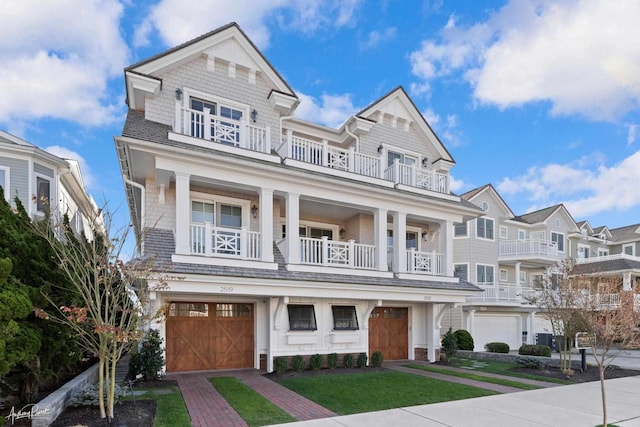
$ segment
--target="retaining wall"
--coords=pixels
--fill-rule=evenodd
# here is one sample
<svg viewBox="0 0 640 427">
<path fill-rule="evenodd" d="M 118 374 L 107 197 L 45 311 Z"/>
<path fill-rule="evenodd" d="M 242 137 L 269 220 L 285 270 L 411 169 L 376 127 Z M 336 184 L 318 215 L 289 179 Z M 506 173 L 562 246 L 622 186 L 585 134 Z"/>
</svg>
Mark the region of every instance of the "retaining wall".
<svg viewBox="0 0 640 427">
<path fill-rule="evenodd" d="M 560 360 L 556 358 L 537 356 L 523 356 L 516 354 L 481 352 L 459 350 L 458 355 L 465 358 L 479 360 L 492 360 L 502 362 L 510 363 L 514 362 L 514 359 L 518 357 L 525 357 L 539 360 L 543 366 L 552 367 L 560 367 Z M 572 369 L 576 370 L 580 370 L 581 366 L 581 360 L 580 355 L 572 354 Z"/>
</svg>

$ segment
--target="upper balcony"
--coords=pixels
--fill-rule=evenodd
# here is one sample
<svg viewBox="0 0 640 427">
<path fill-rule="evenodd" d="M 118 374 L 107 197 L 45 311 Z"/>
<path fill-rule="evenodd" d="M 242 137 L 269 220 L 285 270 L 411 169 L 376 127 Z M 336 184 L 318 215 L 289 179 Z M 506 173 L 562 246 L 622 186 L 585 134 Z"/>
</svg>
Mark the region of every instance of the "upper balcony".
<svg viewBox="0 0 640 427">
<path fill-rule="evenodd" d="M 508 261 L 523 261 L 536 262 L 545 265 L 557 262 L 560 254 L 556 242 L 540 239 L 530 239 L 526 240 L 517 240 L 501 241 L 499 247 L 499 261 L 503 262 Z"/>
<path fill-rule="evenodd" d="M 407 186 L 445 194 L 449 193 L 449 174 L 438 172 L 429 168 L 419 167 L 415 164 L 405 164 L 396 159 L 389 165 L 385 160 L 385 155 L 372 156 L 358 152 L 353 148 L 345 149 L 332 146 L 325 140 L 321 142 L 315 141 L 295 135 L 289 130 L 276 152 L 283 158 L 288 158 L 303 162 L 336 170 L 348 172 L 364 177 L 380 179 Z"/>
<path fill-rule="evenodd" d="M 535 291 L 533 287 L 506 283 L 500 283 L 486 282 L 475 285 L 485 291 L 477 295 L 468 297 L 466 302 L 476 302 L 502 304 L 530 305 Z"/>
<path fill-rule="evenodd" d="M 176 104 L 176 119 L 174 125 L 174 132 L 216 143 L 245 149 L 262 153 L 270 153 L 271 149 L 270 126 L 261 127 L 250 124 L 243 118 L 239 119 L 212 114 L 210 108 L 205 108 L 201 111 L 184 107 L 180 104 Z"/>
</svg>

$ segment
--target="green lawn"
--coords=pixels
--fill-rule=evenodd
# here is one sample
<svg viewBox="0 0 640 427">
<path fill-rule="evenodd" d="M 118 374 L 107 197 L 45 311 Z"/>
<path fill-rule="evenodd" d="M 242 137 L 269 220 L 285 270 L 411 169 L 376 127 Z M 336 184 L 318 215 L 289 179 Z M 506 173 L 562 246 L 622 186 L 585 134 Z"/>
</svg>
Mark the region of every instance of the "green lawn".
<svg viewBox="0 0 640 427">
<path fill-rule="evenodd" d="M 297 420 L 288 414 L 248 386 L 237 379 L 232 377 L 215 377 L 208 379 L 217 390 L 246 422 L 250 427 L 292 422 Z"/>
<path fill-rule="evenodd" d="M 540 387 L 534 385 L 526 384 L 513 380 L 509 380 L 478 375 L 471 372 L 468 373 L 464 372 L 459 372 L 438 367 L 412 364 L 409 364 L 405 366 L 415 369 L 447 375 L 479 381 L 513 387 L 528 390 L 540 389 Z"/>
<path fill-rule="evenodd" d="M 373 373 L 324 375 L 308 377 L 289 378 L 280 380 L 280 384 L 339 414 L 343 415 L 440 402 L 492 395 L 497 393 L 479 388 L 443 381 L 400 372 L 377 372 Z"/>
<path fill-rule="evenodd" d="M 479 371 L 504 375 L 519 378 L 523 378 L 544 381 L 561 384 L 572 384 L 572 382 L 560 379 L 523 373 L 509 370 L 517 366 L 515 363 L 506 363 L 486 360 L 480 361 L 471 359 L 455 358 L 452 361 L 451 365 L 457 367 L 466 367 L 470 369 L 470 371 Z"/>
<path fill-rule="evenodd" d="M 135 397 L 137 400 L 146 399 L 154 399 L 157 403 L 156 414 L 153 426 L 157 427 L 190 426 L 190 418 L 179 389 L 175 386 L 168 386 L 160 388 L 135 389 L 137 391 L 144 391 L 144 394 Z"/>
</svg>

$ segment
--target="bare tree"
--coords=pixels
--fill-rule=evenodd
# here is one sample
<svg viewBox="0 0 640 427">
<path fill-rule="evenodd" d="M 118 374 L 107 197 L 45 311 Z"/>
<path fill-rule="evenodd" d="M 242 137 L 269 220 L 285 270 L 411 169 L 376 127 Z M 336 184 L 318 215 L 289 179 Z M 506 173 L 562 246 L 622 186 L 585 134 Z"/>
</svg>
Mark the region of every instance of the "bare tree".
<svg viewBox="0 0 640 427">
<path fill-rule="evenodd" d="M 584 320 L 585 330 L 592 337 L 589 342 L 593 356 L 599 369 L 603 414 L 603 426 L 607 427 L 607 412 L 605 382 L 605 373 L 607 368 L 613 361 L 617 354 L 610 351 L 617 347 L 624 347 L 637 338 L 637 327 L 640 321 L 640 317 L 634 306 L 634 300 L 633 291 L 623 291 L 622 277 L 611 275 L 598 275 L 596 276 L 577 276 L 572 278 L 572 286 L 582 292 L 582 297 L 576 301 L 576 306 Z"/>
<path fill-rule="evenodd" d="M 140 340 L 148 291 L 146 287 L 148 272 L 141 264 L 125 263 L 122 258 L 130 228 L 111 234 L 112 214 L 104 213 L 104 226 L 97 226 L 101 218 L 94 218 L 96 234 L 91 240 L 73 233 L 66 219 L 59 220 L 48 218 L 35 226 L 52 247 L 61 269 L 67 279 L 66 283 L 70 304 L 59 307 L 56 313 L 40 313 L 41 317 L 49 318 L 67 325 L 78 335 L 81 345 L 99 359 L 99 377 L 98 392 L 101 418 L 113 419 L 114 414 L 116 364 L 125 353 Z M 105 229 L 105 234 L 97 232 Z"/>
</svg>

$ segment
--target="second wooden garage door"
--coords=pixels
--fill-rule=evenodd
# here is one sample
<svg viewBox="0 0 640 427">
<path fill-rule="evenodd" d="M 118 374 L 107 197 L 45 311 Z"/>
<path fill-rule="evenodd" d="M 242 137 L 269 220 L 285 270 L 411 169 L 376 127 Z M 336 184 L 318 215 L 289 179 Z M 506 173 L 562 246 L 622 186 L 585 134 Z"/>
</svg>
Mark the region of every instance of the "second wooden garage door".
<svg viewBox="0 0 640 427">
<path fill-rule="evenodd" d="M 167 372 L 183 371 L 240 368 L 250 368 L 254 366 L 254 327 L 253 304 L 235 303 L 187 303 L 182 302 L 170 304 L 166 327 Z"/>
<path fill-rule="evenodd" d="M 369 346 L 370 354 L 376 351 L 380 351 L 382 353 L 384 360 L 395 360 L 408 359 L 408 308 L 388 307 L 376 307 L 371 314 L 369 320 Z"/>
</svg>

